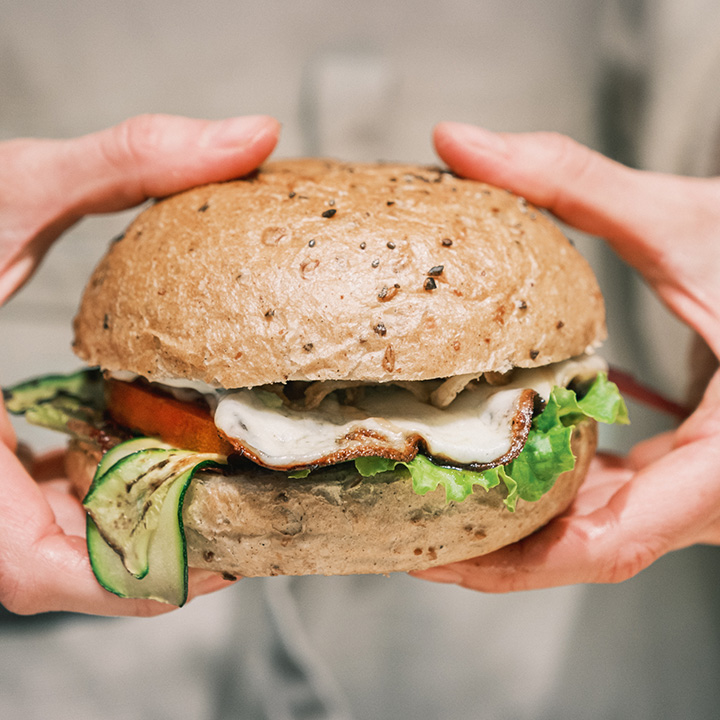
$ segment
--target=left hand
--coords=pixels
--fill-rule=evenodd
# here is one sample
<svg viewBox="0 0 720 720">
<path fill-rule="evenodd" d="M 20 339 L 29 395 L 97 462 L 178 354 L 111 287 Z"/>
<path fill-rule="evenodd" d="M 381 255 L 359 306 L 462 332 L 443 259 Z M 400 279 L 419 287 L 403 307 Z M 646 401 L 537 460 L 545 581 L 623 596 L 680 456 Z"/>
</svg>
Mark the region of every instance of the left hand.
<svg viewBox="0 0 720 720">
<path fill-rule="evenodd" d="M 720 352 L 720 255 L 717 244 L 720 221 L 720 180 L 675 177 L 629 169 L 556 134 L 498 135 L 471 126 L 446 123 L 437 127 L 434 139 L 440 156 L 459 174 L 508 188 L 581 230 L 603 237 L 621 257 L 640 271 L 662 300 L 704 339 L 717 357 Z M 490 592 L 533 589 L 577 583 L 618 582 L 633 576 L 664 554 L 698 543 L 720 544 L 720 374 L 715 373 L 697 410 L 677 430 L 642 441 L 625 457 L 598 454 L 571 508 L 530 537 L 486 556 L 414 573 L 418 577 Z"/>
</svg>

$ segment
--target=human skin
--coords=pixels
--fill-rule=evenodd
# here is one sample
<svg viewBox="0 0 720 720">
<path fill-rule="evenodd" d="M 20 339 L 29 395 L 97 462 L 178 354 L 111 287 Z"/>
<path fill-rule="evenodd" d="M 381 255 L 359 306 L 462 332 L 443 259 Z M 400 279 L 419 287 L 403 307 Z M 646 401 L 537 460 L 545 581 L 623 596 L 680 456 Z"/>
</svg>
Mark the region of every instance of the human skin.
<svg viewBox="0 0 720 720">
<path fill-rule="evenodd" d="M 17 139 L 0 144 L 0 303 L 13 295 L 31 275 L 54 240 L 85 215 L 119 211 L 136 205 L 149 198 L 165 196 L 205 182 L 225 180 L 252 172 L 272 151 L 278 139 L 279 125 L 272 117 L 255 116 L 211 122 L 170 116 L 151 115 L 132 118 L 113 128 L 71 140 Z M 62 452 L 36 458 L 19 446 L 5 409 L 0 403 L 0 604 L 18 615 L 60 610 L 94 614 L 151 616 L 170 611 L 173 607 L 155 601 L 122 599 L 104 590 L 94 578 L 85 546 L 85 512 L 63 476 Z M 210 571 L 190 570 L 189 599 L 227 586 L 229 581 Z"/>
<path fill-rule="evenodd" d="M 720 341 L 720 179 L 689 178 L 629 169 L 560 135 L 550 133 L 496 134 L 478 127 L 457 123 L 442 123 L 434 131 L 437 154 L 460 175 L 508 188 L 578 229 L 603 238 L 620 257 L 639 271 L 664 303 L 708 344 L 716 367 Z M 599 453 L 571 509 L 528 538 L 486 556 L 414 573 L 418 577 L 487 592 L 506 592 L 581 583 L 617 583 L 635 575 L 664 554 L 699 543 L 720 544 L 720 374 L 714 372 L 695 411 L 676 429 L 640 442 L 624 457 Z"/>
</svg>

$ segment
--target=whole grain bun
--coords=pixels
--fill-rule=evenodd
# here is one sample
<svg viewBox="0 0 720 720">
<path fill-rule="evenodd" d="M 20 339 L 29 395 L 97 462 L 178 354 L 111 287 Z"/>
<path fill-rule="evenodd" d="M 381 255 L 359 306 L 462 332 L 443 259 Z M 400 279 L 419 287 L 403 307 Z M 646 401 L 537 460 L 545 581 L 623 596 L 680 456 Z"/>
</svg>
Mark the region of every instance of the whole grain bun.
<svg viewBox="0 0 720 720">
<path fill-rule="evenodd" d="M 199 187 L 161 201 L 146 209 L 112 246 L 90 280 L 75 321 L 75 351 L 89 363 L 113 371 L 132 371 L 151 380 L 186 378 L 224 387 L 239 387 L 294 380 L 340 379 L 369 381 L 414 380 L 541 365 L 580 354 L 605 338 L 603 301 L 591 269 L 552 222 L 523 200 L 511 193 L 432 168 L 385 164 L 363 165 L 306 159 L 267 163 L 259 172 L 242 180 Z"/>
<path fill-rule="evenodd" d="M 233 476 L 199 472 L 187 491 L 183 510 L 189 565 L 239 576 L 384 573 L 417 570 L 482 555 L 524 538 L 569 507 L 595 453 L 597 434 L 595 421 L 585 420 L 575 428 L 571 446 L 577 459 L 574 469 L 561 475 L 549 492 L 536 502 L 519 501 L 514 514 L 503 507 L 504 489 L 496 488 L 488 492 L 478 489 L 461 503 L 446 503 L 442 487 L 422 497 L 414 493 L 407 473 L 389 472 L 370 478 L 360 478 L 350 464 L 321 470 L 304 479 L 288 480 L 286 475 L 250 466 Z M 75 442 L 68 454 L 68 474 L 81 498 L 88 489 L 98 458 Z"/>
</svg>

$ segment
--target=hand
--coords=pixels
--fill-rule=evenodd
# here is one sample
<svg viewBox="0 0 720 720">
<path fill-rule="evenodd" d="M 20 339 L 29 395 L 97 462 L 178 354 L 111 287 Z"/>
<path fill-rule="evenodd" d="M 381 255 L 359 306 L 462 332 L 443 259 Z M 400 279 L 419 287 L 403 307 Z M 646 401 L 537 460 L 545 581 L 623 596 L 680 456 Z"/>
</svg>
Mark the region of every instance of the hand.
<svg viewBox="0 0 720 720">
<path fill-rule="evenodd" d="M 716 358 L 720 352 L 720 254 L 717 249 L 717 230 L 720 225 L 720 179 L 685 178 L 631 170 L 561 136 L 546 133 L 498 135 L 467 125 L 444 123 L 435 128 L 435 144 L 440 157 L 459 174 L 510 189 L 580 230 L 604 237 L 613 249 L 642 274 L 663 301 L 707 342 Z M 720 373 L 714 375 L 697 410 L 676 430 L 647 440 L 635 446 L 626 458 L 598 455 L 571 509 L 532 536 L 489 555 L 416 573 L 418 577 L 491 592 L 533 589 L 577 583 L 618 582 L 631 577 L 668 552 L 698 543 L 720 544 Z"/>
<path fill-rule="evenodd" d="M 277 141 L 279 126 L 274 119 L 261 116 L 210 122 L 165 116 L 139 116 L 108 130 L 72 140 L 15 140 L 0 144 L 0 303 L 24 284 L 54 240 L 85 214 L 117 211 L 135 206 L 148 198 L 171 194 L 201 183 L 230 179 L 250 172 L 268 156 Z M 85 513 L 62 476 L 62 456 L 56 453 L 37 459 L 18 451 L 16 439 L 4 407 L 0 409 L 0 604 L 19 614 L 61 610 L 108 615 L 156 615 L 173 608 L 154 601 L 121 599 L 101 588 L 92 574 L 84 540 Z M 228 582 L 213 572 L 190 571 L 190 598 L 227 586 Z"/>
</svg>

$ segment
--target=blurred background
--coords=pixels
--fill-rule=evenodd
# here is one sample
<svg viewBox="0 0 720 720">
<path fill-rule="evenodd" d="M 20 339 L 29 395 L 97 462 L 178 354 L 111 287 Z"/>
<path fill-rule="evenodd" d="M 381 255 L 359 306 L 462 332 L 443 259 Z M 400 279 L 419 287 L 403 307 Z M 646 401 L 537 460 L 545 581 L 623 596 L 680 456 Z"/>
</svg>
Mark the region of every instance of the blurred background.
<svg viewBox="0 0 720 720">
<path fill-rule="evenodd" d="M 159 112 L 210 118 L 259 113 L 275 115 L 284 126 L 276 156 L 327 155 L 352 160 L 397 160 L 435 163 L 429 133 L 439 120 L 459 120 L 505 131 L 556 130 L 637 167 L 696 175 L 715 174 L 720 168 L 720 5 L 714 0 L 449 0 L 334 2 L 140 0 L 2 0 L 0 28 L 0 140 L 21 136 L 69 137 L 101 129 L 138 113 Z M 718 708 L 720 575 L 717 549 L 696 548 L 669 555 L 634 579 L 616 587 L 574 587 L 509 596 L 489 596 L 401 577 L 251 579 L 163 618 L 151 620 L 95 619 L 62 614 L 20 619 L 0 610 L 0 718 L 448 718 L 715 718 Z M 10 384 L 33 374 L 74 369 L 79 364 L 70 351 L 71 321 L 85 280 L 108 244 L 134 213 L 87 218 L 60 239 L 30 283 L 0 311 L 0 384 Z M 610 339 L 602 352 L 611 361 L 676 400 L 684 396 L 691 338 L 599 240 L 570 234 L 595 267 L 607 299 Z M 619 451 L 671 424 L 670 419 L 633 405 L 631 430 L 603 435 L 604 446 Z M 41 448 L 57 439 L 18 424 L 19 435 Z"/>
</svg>

